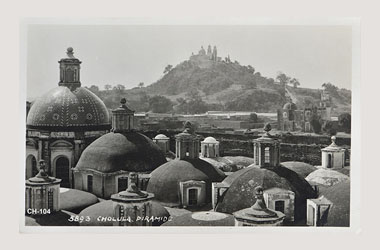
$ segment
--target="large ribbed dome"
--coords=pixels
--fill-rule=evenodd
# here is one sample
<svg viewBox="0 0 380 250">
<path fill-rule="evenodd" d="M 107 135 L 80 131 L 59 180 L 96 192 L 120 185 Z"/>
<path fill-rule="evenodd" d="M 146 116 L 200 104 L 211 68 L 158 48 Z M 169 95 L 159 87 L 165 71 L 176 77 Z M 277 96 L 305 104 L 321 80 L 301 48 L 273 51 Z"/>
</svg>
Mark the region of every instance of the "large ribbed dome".
<svg viewBox="0 0 380 250">
<path fill-rule="evenodd" d="M 109 129 L 110 127 L 109 115 L 106 107 L 99 97 L 98 97 L 86 88 L 79 87 L 73 90 L 65 86 L 58 86 L 37 99 L 32 106 L 28 114 L 27 121 L 27 128 L 39 128 L 58 131 L 87 130 Z"/>
<path fill-rule="evenodd" d="M 120 170 L 138 172 L 144 172 L 153 170 L 166 162 L 164 154 L 154 142 L 146 136 L 136 132 L 122 133 L 117 133 L 111 132 L 100 137 L 88 146 L 83 152 L 76 166 L 76 169 L 81 170 L 93 170 L 105 173 L 115 172 Z"/>
</svg>

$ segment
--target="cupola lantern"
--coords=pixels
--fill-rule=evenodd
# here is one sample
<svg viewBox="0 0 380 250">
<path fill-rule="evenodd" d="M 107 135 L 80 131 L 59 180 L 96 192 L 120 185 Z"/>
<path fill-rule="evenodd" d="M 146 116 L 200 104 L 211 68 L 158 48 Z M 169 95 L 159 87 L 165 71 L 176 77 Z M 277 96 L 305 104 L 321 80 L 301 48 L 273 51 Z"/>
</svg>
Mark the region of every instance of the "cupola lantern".
<svg viewBox="0 0 380 250">
<path fill-rule="evenodd" d="M 60 77 L 59 86 L 65 86 L 71 89 L 71 90 L 75 90 L 76 88 L 81 86 L 80 77 L 80 66 L 81 62 L 79 59 L 75 58 L 73 54 L 74 54 L 73 49 L 72 47 L 69 47 L 66 52 L 67 56 L 66 58 L 62 58 L 59 62 L 60 66 Z"/>
</svg>

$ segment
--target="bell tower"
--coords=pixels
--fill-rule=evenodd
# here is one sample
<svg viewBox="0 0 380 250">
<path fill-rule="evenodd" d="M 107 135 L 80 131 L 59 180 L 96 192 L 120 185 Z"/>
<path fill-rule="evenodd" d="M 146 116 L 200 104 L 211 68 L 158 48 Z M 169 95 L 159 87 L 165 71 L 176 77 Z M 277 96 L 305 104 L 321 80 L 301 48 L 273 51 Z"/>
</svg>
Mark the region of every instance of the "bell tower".
<svg viewBox="0 0 380 250">
<path fill-rule="evenodd" d="M 81 86 L 80 79 L 80 66 L 81 62 L 79 59 L 75 58 L 73 54 L 74 54 L 73 49 L 72 47 L 69 47 L 66 52 L 67 56 L 66 58 L 62 58 L 59 62 L 60 66 L 60 79 L 59 86 L 65 86 L 71 89 L 71 90 L 75 90 L 76 88 Z"/>
</svg>

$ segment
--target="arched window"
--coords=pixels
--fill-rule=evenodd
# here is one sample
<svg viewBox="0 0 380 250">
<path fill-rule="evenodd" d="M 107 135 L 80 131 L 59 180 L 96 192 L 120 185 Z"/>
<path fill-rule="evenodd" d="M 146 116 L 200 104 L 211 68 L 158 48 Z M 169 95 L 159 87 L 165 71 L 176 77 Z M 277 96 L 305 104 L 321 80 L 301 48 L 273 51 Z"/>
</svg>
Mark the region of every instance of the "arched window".
<svg viewBox="0 0 380 250">
<path fill-rule="evenodd" d="M 265 147 L 265 162 L 263 163 L 270 163 L 270 148 L 269 147 Z"/>
<path fill-rule="evenodd" d="M 33 155 L 29 155 L 27 158 L 26 163 L 26 179 L 30 178 L 38 174 L 39 171 L 37 167 L 37 163 L 36 159 Z"/>
<path fill-rule="evenodd" d="M 55 162 L 55 169 L 56 177 L 62 180 L 61 183 L 61 187 L 71 188 L 70 187 L 70 164 L 68 158 L 64 156 L 60 156 Z"/>
</svg>

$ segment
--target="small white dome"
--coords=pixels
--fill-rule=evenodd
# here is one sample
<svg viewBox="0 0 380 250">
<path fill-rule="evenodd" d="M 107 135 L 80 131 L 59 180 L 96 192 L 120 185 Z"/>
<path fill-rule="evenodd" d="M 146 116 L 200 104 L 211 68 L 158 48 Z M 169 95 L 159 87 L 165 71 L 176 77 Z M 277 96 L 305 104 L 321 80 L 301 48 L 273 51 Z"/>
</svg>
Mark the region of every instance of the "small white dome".
<svg viewBox="0 0 380 250">
<path fill-rule="evenodd" d="M 154 139 L 169 139 L 166 135 L 162 134 L 159 134 L 155 136 Z"/>
<path fill-rule="evenodd" d="M 201 142 L 205 143 L 218 143 L 218 142 L 215 138 L 211 137 L 208 137 L 204 139 L 205 140 Z"/>
</svg>

